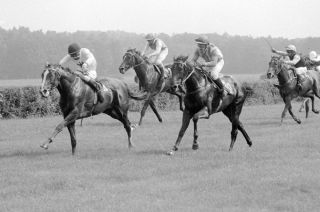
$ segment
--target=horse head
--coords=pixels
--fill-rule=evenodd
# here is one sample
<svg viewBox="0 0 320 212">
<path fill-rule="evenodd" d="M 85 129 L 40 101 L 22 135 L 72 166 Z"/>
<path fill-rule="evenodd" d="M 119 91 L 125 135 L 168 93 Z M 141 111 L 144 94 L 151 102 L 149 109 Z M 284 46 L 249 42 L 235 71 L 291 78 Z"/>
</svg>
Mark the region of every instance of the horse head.
<svg viewBox="0 0 320 212">
<path fill-rule="evenodd" d="M 53 88 L 58 86 L 60 79 L 61 74 L 59 70 L 61 69 L 61 66 L 56 64 L 46 64 L 41 76 L 42 80 L 40 91 L 41 95 L 44 97 L 48 97 L 50 93 L 50 92 Z"/>
<path fill-rule="evenodd" d="M 141 55 L 141 53 L 135 49 L 130 49 L 124 54 L 121 65 L 120 64 L 119 69 L 120 73 L 124 74 L 128 69 L 133 68 L 136 66 L 141 64 L 142 62 L 147 61 L 147 59 Z"/>
<path fill-rule="evenodd" d="M 284 63 L 283 59 L 279 56 L 272 56 L 270 62 L 269 61 L 269 66 L 266 74 L 268 79 L 274 78 L 273 77 L 278 75 L 282 70 L 288 70 L 288 68 L 286 64 Z"/>
</svg>

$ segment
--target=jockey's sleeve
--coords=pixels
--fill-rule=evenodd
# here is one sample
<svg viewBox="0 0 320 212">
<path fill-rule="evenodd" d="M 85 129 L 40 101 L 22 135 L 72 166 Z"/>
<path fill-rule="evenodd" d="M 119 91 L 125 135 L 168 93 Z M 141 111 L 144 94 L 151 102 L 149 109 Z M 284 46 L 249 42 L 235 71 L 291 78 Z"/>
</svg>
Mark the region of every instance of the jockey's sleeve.
<svg viewBox="0 0 320 212">
<path fill-rule="evenodd" d="M 288 53 L 281 51 L 276 50 L 275 53 L 281 56 L 288 56 Z"/>
<path fill-rule="evenodd" d="M 67 55 L 60 60 L 59 65 L 63 66 L 63 65 L 67 63 L 71 60 L 71 56 L 69 54 Z"/>
<path fill-rule="evenodd" d="M 289 60 L 285 62 L 290 65 L 294 65 L 298 63 L 300 60 L 301 59 L 299 55 L 297 53 L 292 60 Z"/>
<path fill-rule="evenodd" d="M 199 57 L 199 53 L 198 48 L 195 52 L 193 57 L 192 60 L 194 63 L 197 62 L 197 61 Z"/>
<path fill-rule="evenodd" d="M 83 52 L 84 55 L 85 53 L 85 58 L 87 58 L 84 62 L 83 60 L 84 64 L 82 66 L 83 69 L 87 69 L 89 65 L 93 64 L 95 61 L 95 59 L 93 55 L 89 50 L 85 49 Z"/>
<path fill-rule="evenodd" d="M 315 57 L 317 58 L 310 59 L 311 61 L 316 62 L 320 62 L 320 56 Z"/>
<path fill-rule="evenodd" d="M 222 53 L 218 50 L 215 48 L 213 49 L 212 49 L 210 53 L 212 56 L 212 60 L 207 62 L 206 61 L 206 66 L 211 67 L 217 66 L 216 65 L 218 62 L 218 60 L 223 58 Z"/>
<path fill-rule="evenodd" d="M 162 46 L 162 42 L 158 42 L 160 41 L 158 39 L 156 42 L 156 49 L 150 54 L 147 56 L 150 57 L 156 55 L 158 55 L 161 51 Z"/>
<path fill-rule="evenodd" d="M 149 47 L 149 45 L 147 43 L 143 50 L 141 54 L 142 55 L 143 55 L 148 51 Z"/>
</svg>

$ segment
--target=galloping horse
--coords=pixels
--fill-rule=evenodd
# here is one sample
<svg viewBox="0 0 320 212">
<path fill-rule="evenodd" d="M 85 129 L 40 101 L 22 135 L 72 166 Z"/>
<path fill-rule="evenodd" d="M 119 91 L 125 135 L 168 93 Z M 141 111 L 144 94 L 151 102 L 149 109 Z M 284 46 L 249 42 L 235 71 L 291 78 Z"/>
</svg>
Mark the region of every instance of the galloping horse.
<svg viewBox="0 0 320 212">
<path fill-rule="evenodd" d="M 112 78 L 104 79 L 100 81 L 105 87 L 105 91 L 103 92 L 104 100 L 102 103 L 96 101 L 96 95 L 91 87 L 85 83 L 78 77 L 73 74 L 69 69 L 65 69 L 58 65 L 53 65 L 47 64 L 42 74 L 42 82 L 40 92 L 43 97 L 48 97 L 52 89 L 56 87 L 60 94 L 60 100 L 59 104 L 63 114 L 64 120 L 59 124 L 58 124 L 53 133 L 41 146 L 41 147 L 48 150 L 48 144 L 52 142 L 55 137 L 64 127 L 68 128 L 70 134 L 72 150 L 73 155 L 75 152 L 76 146 L 75 123 L 76 120 L 88 117 L 102 113 L 108 114 L 109 116 L 122 122 L 128 136 L 128 144 L 129 148 L 133 146 L 131 139 L 131 133 L 134 128 L 129 121 L 127 114 L 129 106 L 129 98 L 140 100 L 138 96 L 134 96 L 129 90 L 127 84 L 120 80 Z"/>
<path fill-rule="evenodd" d="M 175 144 L 171 150 L 166 153 L 169 155 L 173 155 L 175 151 L 177 151 L 183 136 L 190 123 L 191 118 L 193 119 L 194 127 L 194 137 L 192 149 L 196 150 L 199 146 L 197 141 L 198 137 L 197 124 L 199 118 L 205 118 L 204 113 L 204 107 L 206 106 L 208 99 L 208 92 L 214 92 L 214 97 L 212 103 L 212 113 L 217 113 L 222 111 L 228 118 L 232 124 L 231 139 L 231 143 L 229 149 L 231 151 L 236 140 L 239 128 L 246 140 L 248 145 L 251 146 L 252 142 L 239 118 L 244 103 L 246 98 L 246 89 L 240 85 L 230 76 L 225 76 L 221 79 L 229 90 L 229 95 L 225 96 L 221 102 L 220 99 L 217 88 L 211 90 L 208 82 L 207 84 L 206 76 L 202 73 L 189 62 L 187 61 L 188 57 L 180 56 L 176 60 L 175 58 L 172 67 L 173 70 L 178 70 L 184 78 L 183 83 L 185 83 L 186 89 L 186 94 L 184 99 L 185 107 L 183 114 L 182 125 Z"/>
<path fill-rule="evenodd" d="M 165 82 L 161 89 L 157 89 L 157 85 L 160 75 L 161 74 L 157 71 L 157 67 L 153 64 L 150 64 L 146 58 L 142 56 L 140 52 L 139 52 L 134 49 L 130 49 L 123 55 L 123 60 L 119 68 L 120 73 L 124 74 L 128 69 L 132 68 L 134 69 L 139 80 L 139 82 L 142 87 L 146 92 L 145 96 L 146 100 L 141 111 L 140 122 L 139 120 L 139 125 L 141 125 L 144 115 L 149 104 L 156 115 L 159 121 L 162 122 L 162 119 L 157 110 L 152 98 L 161 92 L 166 92 L 175 95 L 179 98 L 180 110 L 183 110 L 183 104 L 182 106 L 184 91 L 180 86 L 176 85 L 180 83 L 178 78 L 177 81 L 172 81 L 173 77 L 168 77 Z M 171 75 L 174 75 L 173 71 Z"/>
<path fill-rule="evenodd" d="M 320 98 L 319 87 L 320 77 L 320 73 L 314 70 L 308 70 L 307 75 L 303 78 L 301 83 L 302 85 L 301 91 L 296 87 L 297 81 L 293 74 L 292 70 L 287 66 L 279 56 L 272 56 L 269 63 L 269 67 L 267 73 L 267 78 L 271 78 L 277 76 L 280 85 L 275 85 L 279 90 L 281 96 L 285 104 L 285 106 L 281 116 L 281 125 L 282 123 L 287 111 L 288 111 L 294 120 L 299 124 L 301 124 L 301 120 L 299 119 L 293 114 L 292 109 L 291 100 L 299 96 L 304 97 L 310 98 L 312 102 L 312 111 L 317 114 L 320 112 L 314 108 L 314 95 Z M 308 114 L 308 110 L 306 110 L 306 117 Z"/>
</svg>

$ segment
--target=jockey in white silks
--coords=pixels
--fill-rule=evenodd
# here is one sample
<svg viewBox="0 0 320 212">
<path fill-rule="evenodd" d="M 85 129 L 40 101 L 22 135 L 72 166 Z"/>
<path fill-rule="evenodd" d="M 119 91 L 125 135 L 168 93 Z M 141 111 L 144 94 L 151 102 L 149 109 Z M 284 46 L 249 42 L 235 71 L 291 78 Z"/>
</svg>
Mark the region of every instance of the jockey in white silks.
<svg viewBox="0 0 320 212">
<path fill-rule="evenodd" d="M 164 80 L 164 67 L 163 62 L 167 56 L 168 54 L 168 48 L 164 42 L 161 39 L 157 38 L 152 34 L 148 34 L 144 37 L 147 41 L 147 43 L 143 51 L 142 50 L 142 55 L 146 56 L 149 60 L 152 63 L 158 65 L 161 73 L 160 78 L 157 85 L 157 88 L 161 87 Z"/>
<path fill-rule="evenodd" d="M 94 56 L 89 49 L 85 48 L 80 48 L 80 46 L 76 43 L 74 43 L 68 46 L 68 54 L 64 57 L 63 57 L 59 63 L 62 66 L 66 65 L 70 62 L 71 62 L 81 67 L 81 71 L 78 70 L 74 73 L 78 76 L 84 81 L 91 86 L 98 95 L 98 100 L 99 102 L 103 102 L 104 98 L 102 94 L 101 93 L 101 88 L 100 84 L 96 82 L 97 74 L 96 70 L 97 66 L 97 64 L 96 60 Z"/>
<path fill-rule="evenodd" d="M 197 44 L 198 48 L 196 50 L 192 59 L 192 60 L 196 65 L 200 65 L 203 69 L 210 73 L 210 75 L 214 81 L 218 88 L 220 95 L 220 101 L 222 100 L 225 95 L 224 89 L 224 85 L 221 80 L 219 76 L 219 74 L 224 66 L 224 62 L 223 55 L 220 49 L 215 45 L 209 42 L 208 38 L 205 36 L 201 36 L 196 39 L 195 40 Z M 213 92 L 209 92 L 209 94 L 207 104 L 208 114 L 210 115 L 212 112 L 212 108 Z M 205 62 L 198 62 L 198 58 L 202 58 Z"/>
<path fill-rule="evenodd" d="M 316 71 L 320 71 L 320 55 L 317 54 L 316 51 L 311 51 L 309 54 L 309 58 L 314 65 L 316 65 Z"/>
<path fill-rule="evenodd" d="M 306 67 L 304 59 L 298 54 L 297 53 L 296 47 L 293 45 L 291 44 L 286 47 L 286 52 L 275 50 L 277 49 L 271 48 L 272 52 L 282 56 L 285 58 L 284 63 L 285 63 L 294 67 L 294 69 L 293 69 L 297 77 L 297 85 L 300 90 L 301 88 L 301 75 L 305 75 L 307 72 L 307 67 Z"/>
</svg>

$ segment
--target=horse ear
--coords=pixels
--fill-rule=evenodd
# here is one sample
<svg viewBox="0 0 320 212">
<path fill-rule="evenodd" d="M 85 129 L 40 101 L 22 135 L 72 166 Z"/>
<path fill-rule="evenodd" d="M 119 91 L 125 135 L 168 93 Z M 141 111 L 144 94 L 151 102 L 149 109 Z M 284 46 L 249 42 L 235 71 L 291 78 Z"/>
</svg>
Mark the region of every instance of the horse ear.
<svg viewBox="0 0 320 212">
<path fill-rule="evenodd" d="M 49 62 L 47 60 L 45 67 L 48 68 L 51 66 Z"/>
<path fill-rule="evenodd" d="M 176 57 L 174 55 L 173 60 L 174 61 L 176 61 Z"/>
</svg>

